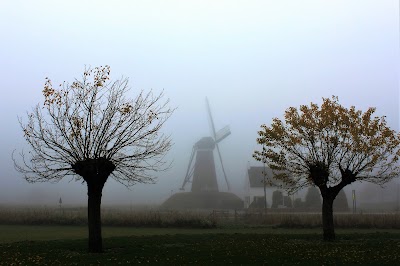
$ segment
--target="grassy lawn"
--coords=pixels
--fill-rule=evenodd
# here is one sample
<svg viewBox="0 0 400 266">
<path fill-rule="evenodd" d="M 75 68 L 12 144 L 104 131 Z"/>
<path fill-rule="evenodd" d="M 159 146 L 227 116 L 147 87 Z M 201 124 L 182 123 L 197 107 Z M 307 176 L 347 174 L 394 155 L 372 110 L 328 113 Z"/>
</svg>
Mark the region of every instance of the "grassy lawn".
<svg viewBox="0 0 400 266">
<path fill-rule="evenodd" d="M 274 229 L 271 227 L 247 228 L 212 228 L 208 229 L 174 228 L 157 228 L 135 227 L 117 227 L 103 226 L 102 229 L 103 238 L 123 236 L 143 236 L 152 235 L 199 234 L 209 234 L 224 233 L 228 234 L 243 233 L 266 234 L 292 234 L 293 232 L 301 234 L 308 233 L 319 233 L 321 232 L 314 229 L 291 230 L 283 229 Z M 87 238 L 87 226 L 39 226 L 17 225 L 0 225 L 0 243 L 7 243 L 23 241 L 37 241 L 50 240 L 73 239 L 80 239 Z"/>
<path fill-rule="evenodd" d="M 15 225 L 0 225 L 0 243 L 6 243 L 22 241 L 38 241 L 49 240 L 72 239 L 82 239 L 87 238 L 88 232 L 87 226 L 37 226 Z M 105 238 L 121 236 L 138 236 L 153 235 L 176 234 L 180 233 L 183 234 L 188 234 L 209 233 L 214 232 L 218 229 L 182 229 L 174 228 L 170 229 L 166 228 L 145 228 L 123 227 L 111 227 L 103 226 L 102 231 L 103 237 Z"/>
<path fill-rule="evenodd" d="M 98 265 L 134 264 L 171 265 L 206 264 L 223 265 L 228 264 L 241 265 L 264 265 L 346 265 L 351 264 L 374 265 L 397 265 L 400 258 L 400 230 L 338 230 L 337 241 L 331 243 L 321 242 L 321 229 L 305 229 L 242 228 L 192 229 L 145 228 L 104 227 L 104 242 L 105 252 L 101 254 L 87 254 L 86 228 L 77 226 L 0 226 L 0 265 Z M 13 242 L 28 239 L 30 241 Z"/>
</svg>

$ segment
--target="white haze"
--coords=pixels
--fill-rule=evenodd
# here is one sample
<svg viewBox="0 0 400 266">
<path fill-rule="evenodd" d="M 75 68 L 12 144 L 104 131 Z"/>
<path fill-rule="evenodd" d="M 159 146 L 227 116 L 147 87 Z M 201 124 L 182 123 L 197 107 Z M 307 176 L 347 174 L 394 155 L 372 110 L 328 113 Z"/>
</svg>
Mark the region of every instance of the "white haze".
<svg viewBox="0 0 400 266">
<path fill-rule="evenodd" d="M 205 97 L 209 98 L 217 130 L 229 124 L 232 134 L 220 143 L 227 174 L 235 193 L 242 197 L 247 165 L 259 165 L 251 158 L 256 146 L 257 131 L 262 123 L 270 123 L 273 117 L 281 117 L 286 108 L 312 102 L 321 103 L 322 97 L 339 96 L 340 102 L 346 106 L 354 105 L 364 110 L 371 106 L 377 107 L 377 115 L 386 115 L 390 126 L 399 130 L 399 1 L 338 0 L 333 1 L 90 1 L 42 1 L 2 0 L 0 4 L 0 86 L 1 90 L 0 173 L 0 204 L 20 203 L 27 204 L 56 204 L 61 196 L 65 204 L 86 204 L 86 185 L 65 179 L 57 184 L 29 184 L 14 170 L 11 156 L 12 150 L 26 148 L 17 119 L 43 100 L 41 92 L 45 77 L 51 78 L 55 83 L 80 77 L 85 65 L 96 66 L 108 64 L 112 67 L 112 78 L 129 77 L 133 96 L 141 89 L 164 90 L 172 105 L 178 108 L 163 130 L 171 135 L 174 145 L 168 156 L 174 162 L 168 172 L 158 174 L 158 183 L 154 185 L 136 185 L 129 190 L 114 181 L 108 181 L 103 194 L 103 204 L 159 204 L 171 194 L 177 192 L 182 183 L 193 144 L 202 137 L 210 135 L 205 105 Z M 220 188 L 225 189 L 219 168 Z"/>
</svg>

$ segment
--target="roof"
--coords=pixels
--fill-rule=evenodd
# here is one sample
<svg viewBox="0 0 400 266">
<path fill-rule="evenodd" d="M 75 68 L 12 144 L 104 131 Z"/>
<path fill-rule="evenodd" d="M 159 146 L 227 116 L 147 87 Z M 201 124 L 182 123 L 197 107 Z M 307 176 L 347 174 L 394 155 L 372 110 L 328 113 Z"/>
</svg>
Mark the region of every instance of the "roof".
<svg viewBox="0 0 400 266">
<path fill-rule="evenodd" d="M 252 167 L 248 168 L 248 175 L 250 187 L 254 188 L 255 187 L 264 187 L 264 182 L 263 184 L 264 176 L 264 170 L 266 174 L 265 179 L 272 182 L 273 183 L 281 185 L 282 181 L 274 179 L 273 177 L 274 175 L 271 169 L 267 167 Z M 267 182 L 266 186 L 269 187 L 275 187 Z"/>
</svg>

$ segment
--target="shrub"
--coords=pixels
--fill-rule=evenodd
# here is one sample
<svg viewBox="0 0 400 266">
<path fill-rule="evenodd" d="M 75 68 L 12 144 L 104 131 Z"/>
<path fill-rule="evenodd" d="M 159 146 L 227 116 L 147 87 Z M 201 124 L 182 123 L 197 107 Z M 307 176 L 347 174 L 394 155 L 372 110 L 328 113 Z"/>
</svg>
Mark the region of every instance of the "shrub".
<svg viewBox="0 0 400 266">
<path fill-rule="evenodd" d="M 249 208 L 254 209 L 261 209 L 265 208 L 265 197 L 263 196 L 256 196 L 253 201 L 250 205 Z"/>
<path fill-rule="evenodd" d="M 284 205 L 284 206 L 288 208 L 292 208 L 293 207 L 292 204 L 292 198 L 291 200 L 290 196 L 285 196 L 283 197 Z"/>
<path fill-rule="evenodd" d="M 283 205 L 283 195 L 282 191 L 276 190 L 273 192 L 272 199 L 272 203 L 271 208 L 276 208 L 280 205 Z"/>
<path fill-rule="evenodd" d="M 304 208 L 304 203 L 301 198 L 296 198 L 293 203 L 293 207 L 298 209 L 303 208 Z"/>
<path fill-rule="evenodd" d="M 319 191 L 316 187 L 312 186 L 310 188 L 309 186 L 305 199 L 305 207 L 312 210 L 321 210 L 322 206 L 321 196 Z"/>
</svg>

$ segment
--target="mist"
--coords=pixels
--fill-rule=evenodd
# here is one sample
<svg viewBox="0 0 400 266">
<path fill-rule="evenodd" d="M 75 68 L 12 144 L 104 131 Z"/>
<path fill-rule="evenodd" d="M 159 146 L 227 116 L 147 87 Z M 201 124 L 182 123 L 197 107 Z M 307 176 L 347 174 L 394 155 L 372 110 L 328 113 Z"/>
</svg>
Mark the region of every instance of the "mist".
<svg viewBox="0 0 400 266">
<path fill-rule="evenodd" d="M 395 1 L 211 1 L 72 1 L 65 2 L 45 1 L 17 1 L 5 0 L 0 3 L 0 59 L 1 97 L 0 204 L 24 204 L 57 205 L 60 196 L 65 204 L 85 205 L 87 200 L 87 186 L 67 178 L 56 184 L 41 183 L 29 184 L 14 170 L 11 152 L 28 148 L 17 120 L 38 103 L 43 103 L 42 91 L 46 76 L 56 83 L 78 79 L 86 66 L 110 65 L 112 80 L 129 76 L 131 91 L 129 97 L 133 98 L 141 90 L 163 91 L 176 110 L 163 129 L 164 133 L 171 135 L 174 144 L 166 158 L 173 163 L 168 171 L 157 173 L 157 184 L 137 184 L 129 189 L 109 178 L 103 192 L 103 205 L 134 204 L 159 205 L 182 186 L 192 147 L 201 137 L 212 136 L 204 100 L 208 96 L 216 129 L 229 125 L 232 133 L 219 144 L 227 176 L 234 193 L 241 197 L 245 197 L 246 172 L 249 166 L 260 166 L 251 156 L 258 147 L 256 143 L 257 132 L 262 124 L 269 124 L 275 116 L 281 118 L 288 107 L 314 102 L 320 104 L 323 97 L 338 96 L 341 104 L 347 107 L 354 106 L 363 110 L 376 106 L 378 116 L 386 115 L 389 126 L 399 131 L 399 3 Z M 373 204 L 377 202 L 396 202 L 399 180 L 394 180 L 385 190 L 373 185 L 355 183 L 345 189 L 351 207 L 351 190 L 357 190 L 359 204 Z M 227 191 L 220 166 L 217 162 L 217 175 L 220 190 Z"/>
</svg>

